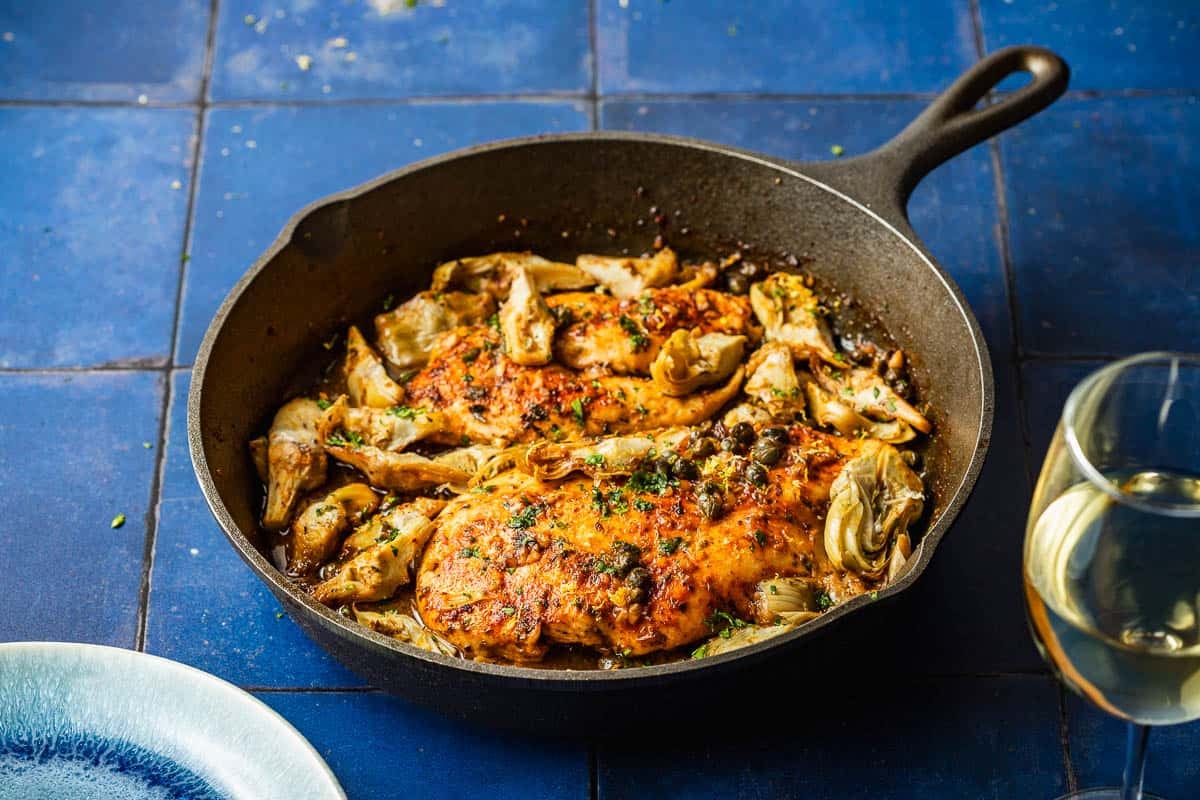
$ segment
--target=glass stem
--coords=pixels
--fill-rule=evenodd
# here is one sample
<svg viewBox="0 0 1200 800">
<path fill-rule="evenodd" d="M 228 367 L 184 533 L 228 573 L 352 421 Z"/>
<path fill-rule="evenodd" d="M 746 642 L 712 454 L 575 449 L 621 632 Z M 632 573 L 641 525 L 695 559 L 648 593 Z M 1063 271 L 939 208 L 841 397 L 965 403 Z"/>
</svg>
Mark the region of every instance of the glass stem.
<svg viewBox="0 0 1200 800">
<path fill-rule="evenodd" d="M 1121 800 L 1142 800 L 1142 793 L 1145 765 L 1147 743 L 1150 731 L 1149 726 L 1128 723 L 1126 761 L 1122 783 Z"/>
</svg>

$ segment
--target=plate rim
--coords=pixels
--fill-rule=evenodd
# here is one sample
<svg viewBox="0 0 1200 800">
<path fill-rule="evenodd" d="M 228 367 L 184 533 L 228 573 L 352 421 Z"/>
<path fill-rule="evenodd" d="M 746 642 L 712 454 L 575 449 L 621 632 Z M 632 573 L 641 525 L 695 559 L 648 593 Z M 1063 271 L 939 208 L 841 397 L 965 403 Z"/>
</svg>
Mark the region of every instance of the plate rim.
<svg viewBox="0 0 1200 800">
<path fill-rule="evenodd" d="M 13 642 L 0 642 L 0 665 L 8 654 L 32 654 L 53 659 L 65 655 L 78 655 L 85 659 L 100 655 L 108 659 L 124 659 L 131 664 L 142 663 L 179 681 L 206 684 L 235 703 L 240 703 L 252 712 L 252 717 L 265 718 L 278 727 L 282 735 L 290 737 L 325 780 L 326 796 L 332 800 L 348 800 L 345 791 L 336 775 L 317 749 L 288 719 L 258 697 L 236 685 L 204 670 L 166 657 L 111 645 L 81 642 L 45 641 L 17 641 Z"/>
</svg>

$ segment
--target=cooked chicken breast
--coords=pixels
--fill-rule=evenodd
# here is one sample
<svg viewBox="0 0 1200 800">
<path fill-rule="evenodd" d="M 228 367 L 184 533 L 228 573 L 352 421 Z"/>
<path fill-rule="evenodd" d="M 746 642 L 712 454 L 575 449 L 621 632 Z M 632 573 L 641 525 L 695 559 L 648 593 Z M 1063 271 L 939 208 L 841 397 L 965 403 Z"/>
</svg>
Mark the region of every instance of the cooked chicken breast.
<svg viewBox="0 0 1200 800">
<path fill-rule="evenodd" d="M 535 367 L 520 366 L 502 352 L 500 333 L 486 326 L 459 329 L 443 337 L 435 347 L 428 364 L 405 385 L 409 406 L 439 413 L 443 423 L 440 431 L 431 435 L 430 440 L 455 445 L 466 439 L 475 442 L 526 442 L 541 438 L 558 439 L 638 431 L 651 428 L 695 424 L 708 418 L 738 392 L 744 371 L 740 368 L 722 385 L 682 397 L 668 396 L 649 379 L 617 375 L 602 375 L 591 378 L 554 363 Z"/>
<path fill-rule="evenodd" d="M 755 341 L 761 332 L 754 321 L 748 299 L 713 290 L 668 287 L 648 290 L 636 298 L 622 300 L 601 294 L 576 292 L 547 296 L 546 301 L 562 322 L 555 341 L 555 361 L 577 370 L 604 368 L 617 373 L 647 375 L 662 346 L 672 334 L 679 329 L 698 330 L 700 334 L 717 333 L 746 336 Z"/>
<path fill-rule="evenodd" d="M 824 513 L 835 478 L 866 445 L 800 426 L 770 430 L 783 453 L 772 468 L 755 470 L 749 458 L 721 450 L 705 459 L 694 479 L 665 478 L 662 470 L 648 463 L 628 478 L 602 479 L 576 473 L 560 482 L 544 482 L 515 469 L 498 476 L 478 491 L 453 500 L 438 517 L 417 573 L 415 604 L 429 628 L 475 657 L 536 662 L 553 643 L 583 644 L 632 656 L 682 646 L 712 635 L 731 621 L 757 620 L 756 587 L 765 578 L 807 576 L 824 596 L 819 608 L 861 593 L 873 585 L 870 579 L 832 564 L 824 548 Z M 693 445 L 682 441 L 677 450 L 685 455 Z M 888 469 L 906 469 L 898 458 Z"/>
</svg>

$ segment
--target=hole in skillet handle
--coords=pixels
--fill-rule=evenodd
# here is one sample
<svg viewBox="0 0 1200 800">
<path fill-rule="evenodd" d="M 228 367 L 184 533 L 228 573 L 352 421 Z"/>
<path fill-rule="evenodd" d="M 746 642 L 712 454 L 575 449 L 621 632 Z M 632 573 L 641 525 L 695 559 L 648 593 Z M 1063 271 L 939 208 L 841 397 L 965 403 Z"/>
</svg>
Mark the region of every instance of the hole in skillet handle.
<svg viewBox="0 0 1200 800">
<path fill-rule="evenodd" d="M 1065 61 L 1052 51 L 1035 46 L 1012 46 L 993 52 L 968 69 L 897 136 L 873 152 L 837 163 L 831 171 L 836 173 L 834 182 L 856 198 L 893 220 L 906 220 L 905 207 L 909 196 L 922 178 L 945 161 L 1038 113 L 1060 97 L 1068 86 L 1070 71 Z M 1027 83 L 1014 91 L 996 96 L 993 102 L 981 105 L 990 94 L 1013 75 L 1030 75 Z"/>
</svg>

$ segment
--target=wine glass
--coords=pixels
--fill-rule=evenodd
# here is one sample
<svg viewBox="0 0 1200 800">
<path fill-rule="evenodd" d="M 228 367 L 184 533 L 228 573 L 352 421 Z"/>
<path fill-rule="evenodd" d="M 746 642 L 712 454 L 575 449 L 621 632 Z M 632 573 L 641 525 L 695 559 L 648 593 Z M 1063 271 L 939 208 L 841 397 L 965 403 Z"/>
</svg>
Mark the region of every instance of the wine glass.
<svg viewBox="0 0 1200 800">
<path fill-rule="evenodd" d="M 1200 355 L 1149 352 L 1113 363 L 1088 376 L 1070 394 L 1038 480 L 1028 520 L 1024 552 L 1024 578 L 1029 622 L 1040 652 L 1064 683 L 1103 710 L 1130 723 L 1127 758 L 1122 788 L 1087 790 L 1065 796 L 1069 798 L 1140 800 L 1149 726 L 1180 723 L 1200 718 Z"/>
</svg>

